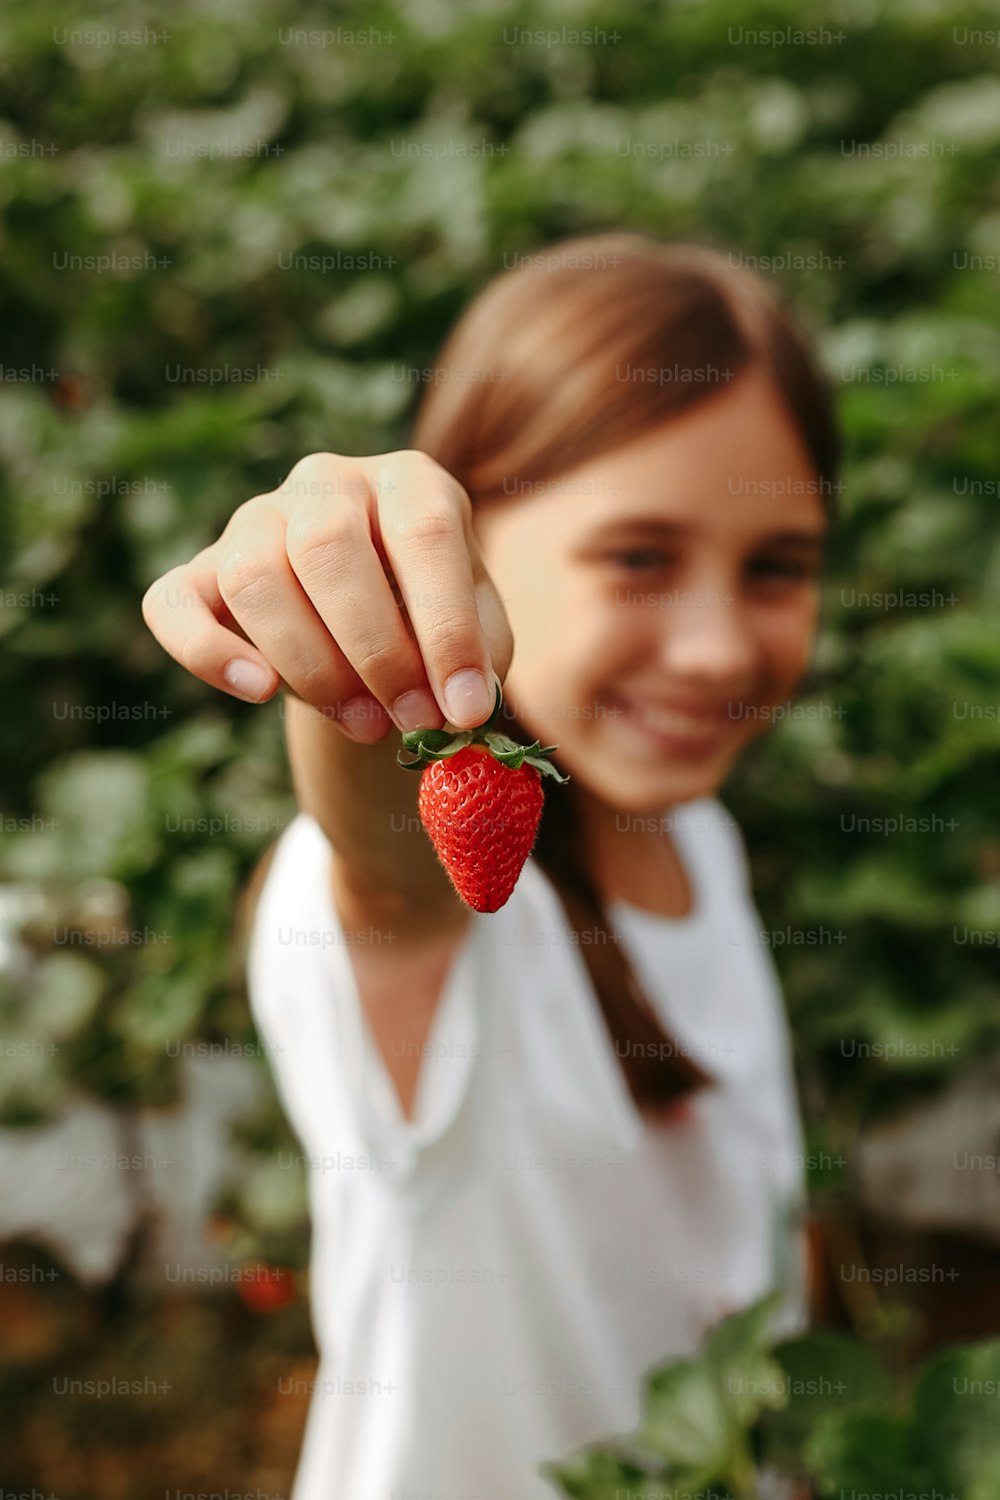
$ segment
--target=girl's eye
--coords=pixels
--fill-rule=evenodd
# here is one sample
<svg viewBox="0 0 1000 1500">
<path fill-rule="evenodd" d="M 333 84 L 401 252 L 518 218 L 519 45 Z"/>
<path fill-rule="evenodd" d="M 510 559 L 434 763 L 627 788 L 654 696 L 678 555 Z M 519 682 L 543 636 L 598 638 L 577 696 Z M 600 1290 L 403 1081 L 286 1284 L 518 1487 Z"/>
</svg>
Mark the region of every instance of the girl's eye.
<svg viewBox="0 0 1000 1500">
<path fill-rule="evenodd" d="M 636 571 L 649 569 L 664 566 L 668 558 L 662 550 L 641 548 L 633 548 L 610 554 L 610 560 L 627 569 Z"/>
<path fill-rule="evenodd" d="M 751 561 L 748 572 L 752 580 L 774 581 L 796 583 L 806 582 L 814 579 L 818 571 L 815 566 L 792 559 L 777 557 L 761 557 Z"/>
</svg>

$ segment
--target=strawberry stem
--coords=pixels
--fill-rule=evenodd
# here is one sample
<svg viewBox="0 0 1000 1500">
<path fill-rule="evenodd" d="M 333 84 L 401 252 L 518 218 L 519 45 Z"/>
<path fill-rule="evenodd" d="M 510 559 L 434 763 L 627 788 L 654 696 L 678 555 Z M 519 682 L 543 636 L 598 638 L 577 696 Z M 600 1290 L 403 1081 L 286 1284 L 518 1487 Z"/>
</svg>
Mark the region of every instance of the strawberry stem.
<svg viewBox="0 0 1000 1500">
<path fill-rule="evenodd" d="M 498 716 L 502 702 L 502 690 L 498 680 L 494 708 L 487 720 L 470 730 L 423 729 L 402 733 L 402 747 L 397 753 L 397 763 L 402 769 L 422 771 L 425 766 L 435 760 L 446 759 L 470 745 L 481 745 L 497 760 L 514 771 L 526 764 L 563 784 L 571 779 L 559 771 L 546 756 L 559 745 L 542 746 L 538 740 L 526 746 L 491 728 Z"/>
</svg>

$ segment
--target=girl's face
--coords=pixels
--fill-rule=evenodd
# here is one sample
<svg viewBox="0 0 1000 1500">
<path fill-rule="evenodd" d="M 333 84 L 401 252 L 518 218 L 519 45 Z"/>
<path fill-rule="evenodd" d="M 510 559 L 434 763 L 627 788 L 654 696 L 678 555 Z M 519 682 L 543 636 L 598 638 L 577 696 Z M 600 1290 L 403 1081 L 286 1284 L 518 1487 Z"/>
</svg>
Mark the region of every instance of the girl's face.
<svg viewBox="0 0 1000 1500">
<path fill-rule="evenodd" d="M 826 520 L 815 468 L 772 384 L 755 370 L 643 437 L 521 495 L 476 508 L 475 525 L 484 559 L 506 607 L 516 647 L 504 694 L 529 734 L 559 747 L 554 759 L 579 785 L 609 807 L 635 813 L 656 811 L 716 791 L 746 743 L 770 725 L 775 707 L 786 703 L 809 664 L 818 610 L 821 549 Z"/>
</svg>

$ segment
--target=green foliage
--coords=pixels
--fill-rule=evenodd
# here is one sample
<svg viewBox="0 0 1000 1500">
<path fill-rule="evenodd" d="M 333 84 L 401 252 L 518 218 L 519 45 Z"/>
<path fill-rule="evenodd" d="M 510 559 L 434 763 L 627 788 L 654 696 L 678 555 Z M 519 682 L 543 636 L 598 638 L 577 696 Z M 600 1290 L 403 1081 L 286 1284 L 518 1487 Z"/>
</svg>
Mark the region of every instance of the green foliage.
<svg viewBox="0 0 1000 1500">
<path fill-rule="evenodd" d="M 4 370 L 0 394 L 3 694 L 14 709 L 0 725 L 0 796 L 8 839 L 0 879 L 40 892 L 23 933 L 34 962 L 1 1000 L 7 1033 L 56 1037 L 51 1054 L 2 1060 L 2 1118 L 28 1121 L 60 1106 L 69 1080 L 122 1103 L 166 1103 L 177 1087 L 163 1039 L 240 1034 L 248 1027 L 230 935 L 235 898 L 254 862 L 294 811 L 281 759 L 279 711 L 224 702 L 165 659 L 140 622 L 139 599 L 152 578 L 212 540 L 239 501 L 274 486 L 301 455 L 320 448 L 358 454 L 402 445 L 423 383 L 405 372 L 429 366 L 452 319 L 493 272 L 562 235 L 624 226 L 726 246 L 780 276 L 839 384 L 848 455 L 814 679 L 799 706 L 750 755 L 725 792 L 751 844 L 762 914 L 789 994 L 812 1137 L 838 1149 L 857 1120 L 942 1084 L 996 1043 L 994 949 L 974 943 L 1000 929 L 996 594 L 1000 577 L 995 399 L 1000 360 L 996 153 L 1000 125 L 995 49 L 960 35 L 996 23 L 986 4 L 821 5 L 807 21 L 829 38 L 748 42 L 742 32 L 804 25 L 792 1 L 588 7 L 571 17 L 555 0 L 446 6 L 427 0 L 355 0 L 336 9 L 265 0 L 232 7 L 178 0 L 165 19 L 121 1 L 101 7 L 100 26 L 150 27 L 152 42 L 98 45 L 63 32 L 84 24 L 72 6 L 11 0 L 0 19 Z M 513 28 L 603 27 L 598 44 L 510 42 Z M 294 34 L 339 24 L 379 39 L 318 45 Z M 55 952 L 55 929 L 82 935 L 73 952 Z M 886 833 L 885 819 L 930 819 Z"/>
<path fill-rule="evenodd" d="M 757 1494 L 757 1470 L 807 1481 L 821 1500 L 849 1494 L 942 1494 L 958 1500 L 983 1500 L 996 1493 L 1000 1467 L 1000 1427 L 994 1405 L 1000 1385 L 1000 1340 L 956 1347 L 930 1359 L 916 1377 L 913 1394 L 893 1393 L 893 1384 L 868 1350 L 847 1336 L 819 1333 L 775 1343 L 769 1327 L 776 1300 L 773 1294 L 716 1326 L 699 1355 L 662 1365 L 647 1376 L 642 1423 L 634 1434 L 590 1446 L 563 1462 L 544 1465 L 543 1472 L 562 1494 L 581 1500 L 614 1500 L 626 1494 L 640 1500 L 667 1500 L 698 1493 L 726 1500 L 752 1500 Z"/>
<path fill-rule="evenodd" d="M 788 1396 L 776 1415 L 765 1417 L 762 1424 L 771 1458 L 794 1466 L 821 1419 L 830 1411 L 833 1397 L 837 1414 L 844 1414 L 882 1407 L 888 1403 L 890 1387 L 886 1374 L 867 1347 L 835 1333 L 819 1330 L 808 1338 L 785 1342 L 776 1349 L 774 1358 L 780 1369 L 779 1386 Z"/>
</svg>

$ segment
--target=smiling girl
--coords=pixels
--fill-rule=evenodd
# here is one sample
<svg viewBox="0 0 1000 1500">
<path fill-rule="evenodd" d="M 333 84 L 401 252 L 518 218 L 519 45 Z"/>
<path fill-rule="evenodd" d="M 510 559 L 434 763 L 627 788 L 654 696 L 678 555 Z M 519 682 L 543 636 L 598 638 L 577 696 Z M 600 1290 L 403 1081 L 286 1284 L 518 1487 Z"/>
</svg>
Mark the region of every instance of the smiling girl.
<svg viewBox="0 0 1000 1500">
<path fill-rule="evenodd" d="M 613 233 L 567 242 L 495 279 L 465 312 L 443 349 L 406 451 L 361 458 L 317 453 L 298 462 L 280 488 L 240 506 L 217 542 L 150 588 L 143 614 L 162 645 L 204 682 L 256 703 L 281 694 L 299 814 L 277 843 L 256 908 L 249 962 L 250 997 L 287 1112 L 310 1161 L 313 1317 L 320 1358 L 294 1500 L 395 1500 L 430 1494 L 456 1500 L 538 1500 L 553 1493 L 537 1465 L 639 1421 L 641 1377 L 653 1363 L 694 1350 L 712 1323 L 776 1285 L 784 1288 L 783 1328 L 805 1319 L 802 1153 L 783 1004 L 752 896 L 741 837 L 716 794 L 743 748 L 791 697 L 810 662 L 818 611 L 818 570 L 839 452 L 830 392 L 809 349 L 765 282 L 716 251 Z M 473 914 L 459 901 L 418 820 L 416 778 L 396 766 L 400 729 L 478 726 L 493 710 L 496 680 L 503 685 L 503 731 L 551 745 L 567 785 L 547 784 L 539 837 L 510 901 L 496 914 Z"/>
</svg>

